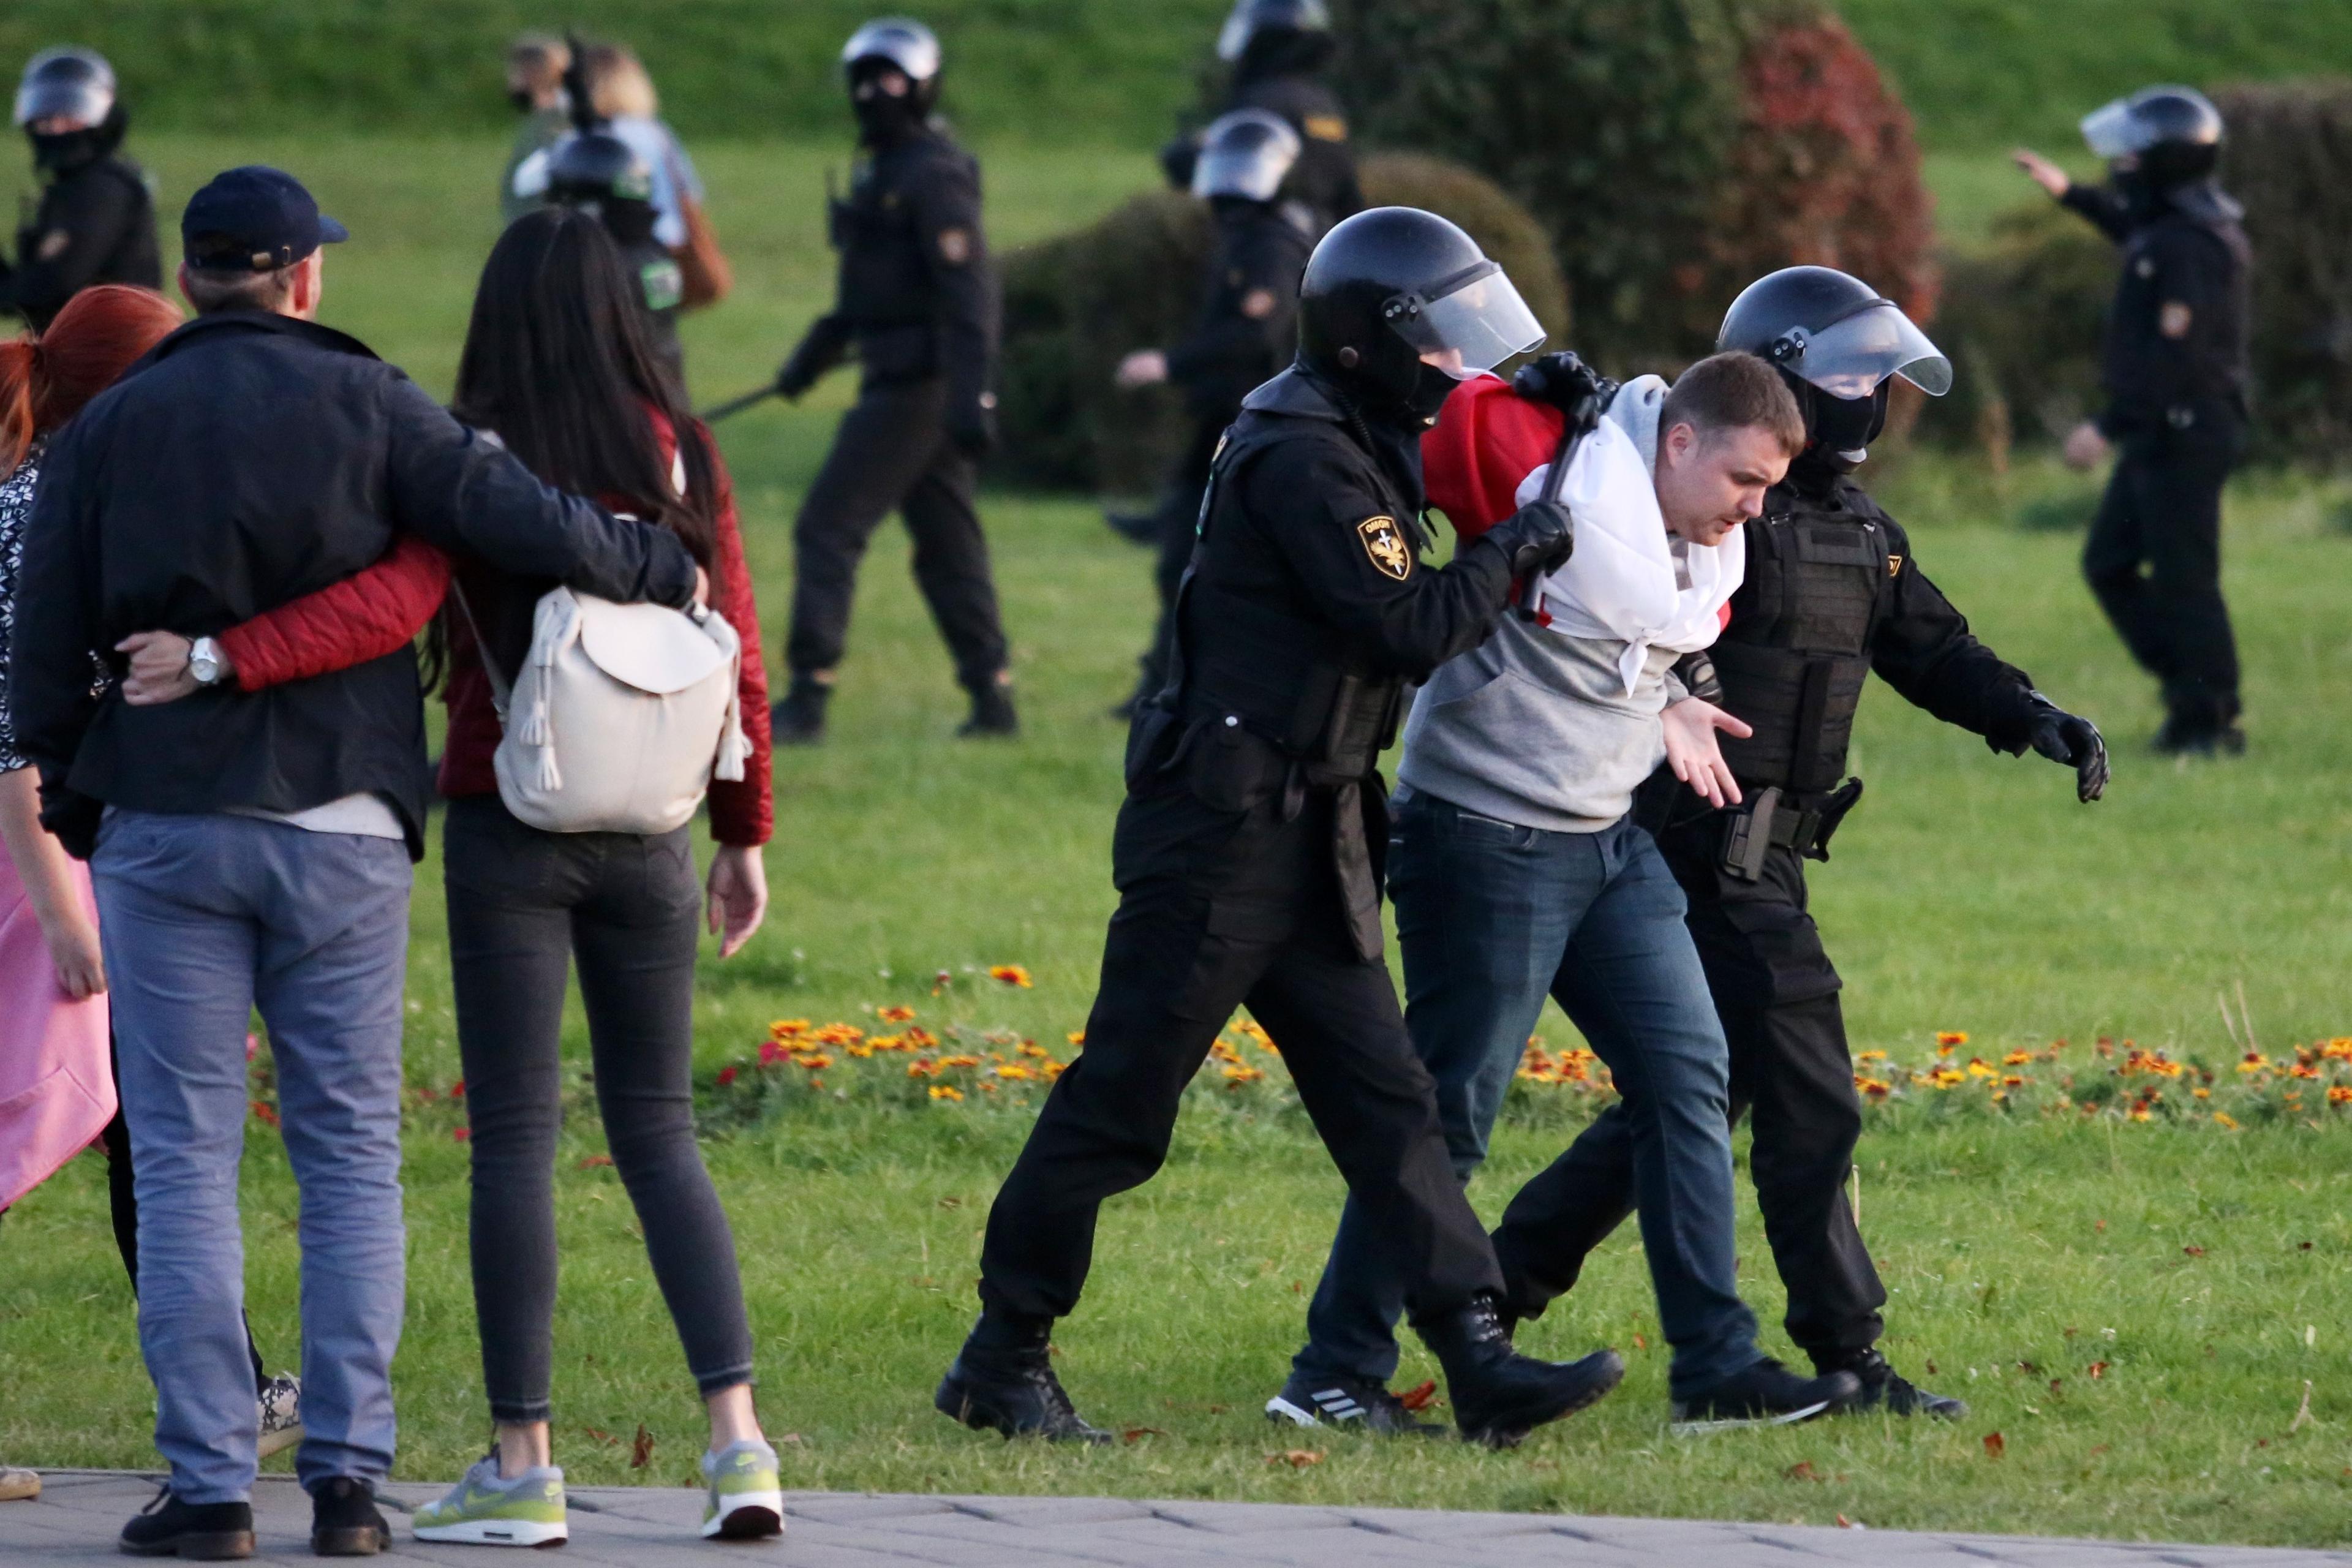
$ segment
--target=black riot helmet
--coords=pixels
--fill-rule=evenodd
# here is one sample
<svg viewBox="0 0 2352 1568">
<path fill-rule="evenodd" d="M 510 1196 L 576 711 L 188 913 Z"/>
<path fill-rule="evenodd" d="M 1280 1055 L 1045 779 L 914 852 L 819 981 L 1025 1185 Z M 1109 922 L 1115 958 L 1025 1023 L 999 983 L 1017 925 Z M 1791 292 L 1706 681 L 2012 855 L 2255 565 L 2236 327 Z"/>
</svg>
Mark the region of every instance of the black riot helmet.
<svg viewBox="0 0 2352 1568">
<path fill-rule="evenodd" d="M 1271 203 L 1299 156 L 1303 146 L 1298 133 L 1282 117 L 1264 110 L 1244 108 L 1213 121 L 1203 133 L 1192 183 L 1192 195 L 1204 199 L 1232 198 L 1258 203 Z"/>
<path fill-rule="evenodd" d="M 884 18 L 867 22 L 856 30 L 843 48 L 841 60 L 864 141 L 877 145 L 918 130 L 927 122 L 938 99 L 942 52 L 937 37 L 924 25 L 907 18 Z M 891 72 L 904 78 L 908 86 L 902 97 L 886 91 L 886 78 Z"/>
<path fill-rule="evenodd" d="M 1415 427 L 1433 421 L 1454 385 L 1541 343 L 1546 333 L 1507 276 L 1460 227 L 1435 214 L 1391 205 L 1361 212 L 1335 226 L 1319 242 L 1308 260 L 1301 283 L 1299 361 L 1304 366 L 1362 400 L 1367 412 Z"/>
<path fill-rule="evenodd" d="M 104 57 L 86 48 L 65 47 L 40 51 L 27 63 L 14 101 L 14 121 L 28 136 L 37 167 L 62 174 L 105 157 L 121 143 L 127 123 L 112 68 Z M 38 122 L 58 118 L 69 120 L 75 128 L 60 132 L 37 131 Z"/>
<path fill-rule="evenodd" d="M 2225 132 L 2223 119 L 2210 100 L 2191 87 L 2158 84 L 2111 102 L 2082 119 L 2081 131 L 2093 152 L 2111 163 L 2130 159 L 2130 167 L 2153 189 L 2159 191 L 2210 175 L 2215 170 Z"/>
<path fill-rule="evenodd" d="M 1302 40 L 1312 40 L 1318 58 L 1328 56 L 1332 21 L 1325 0 L 1237 0 L 1220 31 L 1216 48 L 1219 58 L 1229 64 L 1240 63 L 1261 43 L 1275 42 L 1294 45 Z"/>
<path fill-rule="evenodd" d="M 1866 458 L 1867 448 L 1884 428 L 1891 382 L 1898 374 L 1931 395 L 1942 396 L 1952 385 L 1951 363 L 1895 303 L 1848 274 L 1828 268 L 1802 266 L 1778 270 L 1749 285 L 1730 306 L 1718 334 L 1717 351 L 1751 353 L 1775 364 L 1798 397 L 1806 420 L 1810 458 L 1847 472 Z"/>
</svg>

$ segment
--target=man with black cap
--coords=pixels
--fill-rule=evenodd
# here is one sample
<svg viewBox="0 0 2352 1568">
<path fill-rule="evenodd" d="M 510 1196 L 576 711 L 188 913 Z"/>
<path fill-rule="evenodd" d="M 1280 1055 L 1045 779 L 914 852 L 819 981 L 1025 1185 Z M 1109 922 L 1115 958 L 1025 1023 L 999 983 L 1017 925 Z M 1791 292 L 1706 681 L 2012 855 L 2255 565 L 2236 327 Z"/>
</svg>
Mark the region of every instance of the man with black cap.
<svg viewBox="0 0 2352 1568">
<path fill-rule="evenodd" d="M 1155 579 L 1161 610 L 1135 692 L 1120 709 L 1123 717 L 1159 690 L 1166 677 L 1170 619 L 1177 586 L 1191 552 L 1198 510 L 1216 447 L 1247 395 L 1288 363 L 1296 348 L 1299 279 L 1320 228 L 1303 203 L 1286 198 L 1286 183 L 1298 162 L 1301 139 L 1278 115 L 1254 108 L 1227 114 L 1208 128 L 1193 174 L 1192 194 L 1209 203 L 1216 231 L 1200 312 L 1190 335 L 1173 350 L 1142 349 L 1126 355 L 1116 374 L 1119 386 L 1132 389 L 1171 381 L 1183 392 L 1193 431 L 1145 526 L 1160 546 Z"/>
<path fill-rule="evenodd" d="M 323 1554 L 374 1554 L 389 1539 L 372 1491 L 393 1464 L 395 1429 L 388 1372 L 402 1324 L 404 1247 L 399 1178 L 402 1001 L 409 887 L 425 823 L 424 722 L 415 655 L 407 648 L 338 672 L 247 694 L 229 681 L 213 635 L 373 563 L 398 531 L 612 599 L 691 605 L 701 575 L 677 540 L 549 489 L 352 338 L 318 324 L 323 246 L 347 237 L 289 175 L 252 166 L 221 174 L 188 203 L 180 285 L 199 312 L 76 417 L 52 446 L 26 537 L 10 684 L 22 749 L 40 767 L 44 821 L 91 865 L 105 937 L 123 1107 L 132 1131 L 140 1217 L 140 1334 L 157 1392 L 156 1443 L 171 1467 L 165 1496 L 122 1531 L 132 1553 L 215 1558 L 250 1554 L 257 1429 L 245 1334 L 236 1173 L 247 1102 L 244 1041 L 257 1004 L 276 1060 L 286 1149 L 302 1191 L 303 1439 L 296 1471 L 314 1500 L 313 1548 Z M 188 636 L 194 695 L 160 706 L 130 704 L 120 683 L 121 638 L 152 627 Z M 111 673 L 93 696 L 93 657 Z"/>
<path fill-rule="evenodd" d="M 144 173 L 118 152 L 128 124 L 111 68 L 103 58 L 85 48 L 63 47 L 42 51 L 27 65 L 15 99 L 14 120 L 31 142 L 36 168 L 46 181 L 35 216 L 18 232 L 17 258 L 13 267 L 0 259 L 0 309 L 16 312 L 37 330 L 44 328 L 74 293 L 92 284 L 114 282 L 160 289 L 163 283 L 152 199 Z"/>
<path fill-rule="evenodd" d="M 858 563 L 885 515 L 899 509 L 914 542 L 913 571 L 972 704 L 962 736 L 1017 734 L 1007 649 L 984 537 L 973 501 L 979 464 L 996 442 L 995 390 L 1002 307 L 982 231 L 980 167 L 935 115 L 942 53 L 932 32 L 913 21 L 882 19 L 857 29 L 841 55 L 863 150 L 846 199 L 830 203 L 830 234 L 841 259 L 835 310 L 816 321 L 777 374 L 776 392 L 794 401 L 854 351 L 863 371 L 859 400 L 845 416 L 795 521 L 795 588 L 786 652 L 792 680 L 772 716 L 778 744 L 819 742 L 847 634 Z"/>
<path fill-rule="evenodd" d="M 1788 1302 L 1785 1330 L 1822 1374 L 1852 1373 L 1863 1392 L 1847 1408 L 1958 1418 L 1963 1403 L 1912 1385 L 1877 1351 L 1885 1296 L 1845 1194 L 1862 1115 L 1838 995 L 1842 984 L 1808 909 L 1805 859 L 1827 860 L 1829 840 L 1863 791 L 1843 767 L 1864 679 L 1874 671 L 1911 702 L 2015 755 L 2029 750 L 2074 769 L 2080 801 L 2097 800 L 2108 780 L 2106 752 L 2095 726 L 2057 707 L 1970 634 L 1967 621 L 1922 572 L 1905 531 L 1852 478 L 1883 428 L 1895 376 L 1937 396 L 1950 387 L 1951 365 L 1895 304 L 1833 268 L 1798 266 L 1766 276 L 1735 300 L 1719 331 L 1717 350 L 1756 353 L 1778 367 L 1804 416 L 1807 443 L 1744 531 L 1745 575 L 1719 638 L 1676 667 L 1685 688 L 1751 727 L 1719 742 L 1738 792 L 1732 804 L 1712 806 L 1661 768 L 1636 796 L 1635 819 L 1650 829 L 1689 903 L 1686 918 L 1729 1049 L 1731 1117 L 1752 1119 L 1751 1175 Z M 1507 1310 L 1532 1317 L 1575 1283 L 1585 1258 L 1633 1210 L 1635 1133 L 1622 1106 L 1612 1106 L 1514 1198 L 1493 1238 L 1509 1285 Z"/>
<path fill-rule="evenodd" d="M 1108 1436 L 1077 1416 L 1047 1359 L 1053 1321 L 1074 1310 L 1087 1272 L 1099 1204 L 1148 1180 L 1163 1162 L 1184 1089 L 1237 1007 L 1245 1003 L 1282 1052 L 1309 1114 L 1377 1235 L 1392 1246 L 1412 1321 L 1443 1363 L 1463 1435 L 1503 1446 L 1602 1396 L 1622 1373 L 1612 1352 L 1559 1366 L 1517 1355 L 1494 1310 L 1501 1279 L 1482 1228 L 1452 1172 L 1428 1074 L 1413 1053 L 1383 954 L 1379 857 L 1387 837 L 1377 757 L 1392 731 L 1404 687 L 1486 636 L 1517 575 L 1564 559 L 1570 541 L 1565 509 L 1539 502 L 1507 519 L 1443 568 L 1423 568 L 1419 437 L 1456 383 L 1540 342 L 1543 332 L 1503 272 L 1454 224 L 1415 209 L 1361 213 L 1322 239 L 1303 279 L 1299 355 L 1290 369 L 1251 394 L 1215 461 L 1198 543 L 1179 596 L 1173 677 L 1135 719 L 1112 854 L 1118 892 L 1083 1053 L 1057 1080 L 990 1215 L 982 1262 L 982 1315 L 934 1398 L 939 1410 L 976 1428 L 1098 1443 Z"/>
<path fill-rule="evenodd" d="M 1314 238 L 1364 206 L 1345 110 L 1320 76 L 1335 52 L 1330 16 L 1325 0 L 1236 0 L 1217 39 L 1217 55 L 1233 71 L 1226 111 L 1253 109 L 1269 111 L 1286 121 L 1302 140 L 1293 192 L 1314 216 Z M 1194 163 L 1205 143 L 1202 135 L 1186 135 L 1171 142 L 1160 153 L 1161 163 L 1171 184 L 1182 190 L 1192 186 Z"/>
<path fill-rule="evenodd" d="M 2157 85 L 2105 105 L 2081 122 L 2086 141 L 2112 169 L 2107 187 L 2080 186 L 2044 157 L 2021 149 L 2015 159 L 2034 181 L 2122 247 L 2123 272 L 2106 321 L 2103 378 L 2109 406 L 2067 439 L 2068 464 L 2087 469 L 2116 447 L 2120 451 L 2084 550 L 2084 574 L 2134 658 L 2160 680 L 2168 716 L 2154 743 L 2162 754 L 2242 752 L 2238 658 L 2220 581 L 2221 491 L 2247 443 L 2251 250 L 2241 223 L 2244 210 L 2214 182 L 2225 126 L 2206 96 L 2188 87 Z"/>
</svg>

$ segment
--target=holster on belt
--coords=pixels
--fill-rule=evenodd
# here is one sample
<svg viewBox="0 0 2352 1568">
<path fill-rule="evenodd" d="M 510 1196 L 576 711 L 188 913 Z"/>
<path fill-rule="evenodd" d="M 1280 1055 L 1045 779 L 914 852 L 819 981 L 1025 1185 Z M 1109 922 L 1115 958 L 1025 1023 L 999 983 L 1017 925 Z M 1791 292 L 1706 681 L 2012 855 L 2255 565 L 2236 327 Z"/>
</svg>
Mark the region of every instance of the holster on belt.
<svg viewBox="0 0 2352 1568">
<path fill-rule="evenodd" d="M 1751 794 L 1741 806 L 1726 813 L 1719 866 L 1726 874 L 1750 883 L 1760 879 L 1770 847 L 1794 848 L 1803 858 L 1822 861 L 1829 859 L 1829 843 L 1844 817 L 1861 799 L 1864 786 L 1859 777 L 1849 777 L 1841 786 L 1812 806 L 1800 807 L 1777 787 L 1768 787 Z"/>
</svg>

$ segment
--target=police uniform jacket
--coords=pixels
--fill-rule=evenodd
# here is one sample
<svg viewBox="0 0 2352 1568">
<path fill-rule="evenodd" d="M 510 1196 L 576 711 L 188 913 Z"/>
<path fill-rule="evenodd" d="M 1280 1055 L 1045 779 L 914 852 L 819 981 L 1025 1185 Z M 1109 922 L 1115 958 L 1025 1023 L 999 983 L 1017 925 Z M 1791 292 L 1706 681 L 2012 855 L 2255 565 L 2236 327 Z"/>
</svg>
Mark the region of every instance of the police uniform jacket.
<svg viewBox="0 0 2352 1568">
<path fill-rule="evenodd" d="M 1286 365 L 1296 346 L 1298 287 L 1316 237 L 1312 218 L 1299 204 L 1221 203 L 1217 219 L 1217 250 L 1199 318 L 1191 334 L 1167 355 L 1170 379 L 1184 391 L 1189 411 L 1203 421 L 1230 422 L 1249 393 Z"/>
<path fill-rule="evenodd" d="M 2111 439 L 2149 430 L 2243 418 L 2248 384 L 2251 254 L 2238 204 L 2208 180 L 2168 191 L 2154 211 L 2141 217 L 2111 188 L 2076 185 L 2063 201 L 2123 247 L 2123 270 L 2105 326 L 2102 380 L 2110 402 L 2098 425 Z"/>
<path fill-rule="evenodd" d="M 1368 961 L 1380 953 L 1378 854 L 1386 842 L 1383 793 L 1373 764 L 1392 734 L 1402 689 L 1484 639 L 1507 596 L 1510 572 L 1504 550 L 1482 540 L 1441 570 L 1423 568 L 1416 559 L 1423 500 L 1417 437 L 1366 423 L 1335 388 L 1297 365 L 1250 394 L 1215 463 L 1193 556 L 1177 603 L 1176 668 L 1167 689 L 1140 710 L 1130 738 L 1129 783 L 1139 796 L 1177 783 L 1212 811 L 1298 816 L 1315 792 L 1332 794 L 1333 858 L 1356 951 Z"/>
<path fill-rule="evenodd" d="M 2023 752 L 2038 709 L 2028 676 L 2000 658 L 1971 634 L 1966 619 L 1919 569 L 1902 527 L 1850 478 L 1801 468 L 1768 493 L 1762 515 L 1746 523 L 1747 578 L 1731 601 L 1727 628 L 1708 653 L 1724 689 L 1720 705 L 1755 729 L 1750 738 L 1721 737 L 1723 753 L 1747 796 L 1774 786 L 1796 807 L 1814 807 L 1844 778 L 1853 722 L 1866 674 L 1874 671 L 1906 699 L 1939 719 L 1981 734 L 1995 750 Z"/>
<path fill-rule="evenodd" d="M 18 230 L 16 265 L 0 264 L 0 308 L 17 312 L 37 329 L 44 328 L 77 290 L 98 283 L 123 283 L 161 289 L 163 279 L 152 195 L 142 170 L 126 159 L 112 154 L 59 174 L 47 184 L 32 218 Z"/>
<path fill-rule="evenodd" d="M 854 340 L 868 386 L 946 376 L 950 428 L 981 423 L 992 400 L 1001 329 L 1001 300 L 989 264 L 982 220 L 982 182 L 979 163 L 937 124 L 873 151 L 859 163 L 847 196 L 831 205 L 832 241 L 840 258 L 835 314 L 813 331 L 835 332 L 845 344 Z"/>
</svg>

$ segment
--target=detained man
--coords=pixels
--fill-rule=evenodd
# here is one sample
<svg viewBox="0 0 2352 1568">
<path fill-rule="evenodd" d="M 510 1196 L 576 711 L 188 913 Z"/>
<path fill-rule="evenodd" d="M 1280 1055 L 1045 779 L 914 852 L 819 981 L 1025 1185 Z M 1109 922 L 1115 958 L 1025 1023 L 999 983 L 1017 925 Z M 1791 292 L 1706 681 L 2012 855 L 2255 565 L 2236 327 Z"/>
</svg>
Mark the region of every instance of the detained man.
<svg viewBox="0 0 2352 1568">
<path fill-rule="evenodd" d="M 1615 391 L 1568 354 L 1529 365 L 1514 388 L 1491 376 L 1464 384 L 1423 444 L 1430 496 L 1466 542 L 1543 489 L 1566 410 L 1606 401 L 1604 415 L 1577 449 L 1559 495 L 1578 521 L 1575 554 L 1521 593 L 1522 613 L 1437 670 L 1417 698 L 1404 733 L 1389 861 L 1413 1047 L 1436 1080 L 1442 1124 L 1457 1176 L 1466 1181 L 1484 1158 L 1495 1118 L 1548 994 L 1557 1000 L 1610 1068 L 1635 1128 L 1640 1223 L 1672 1365 L 1669 1381 L 1676 1430 L 1806 1419 L 1838 1407 L 1860 1388 L 1850 1373 L 1806 1380 L 1786 1371 L 1758 1348 L 1756 1319 L 1736 1292 L 1727 1050 L 1685 920 L 1685 898 L 1648 834 L 1631 821 L 1632 794 L 1664 757 L 1692 789 L 1718 805 L 1738 795 L 1715 738 L 1747 727 L 1684 689 L 1671 666 L 1713 641 L 1744 571 L 1743 529 L 1805 441 L 1802 415 L 1769 364 L 1747 354 L 1720 354 L 1693 366 L 1673 386 L 1648 375 Z M 1354 1422 L 1383 1431 L 1426 1430 L 1385 1386 L 1396 1369 L 1401 1287 L 1361 1209 L 1349 1203 L 1308 1315 L 1309 1339 L 1267 1415 L 1304 1426 Z"/>
</svg>

